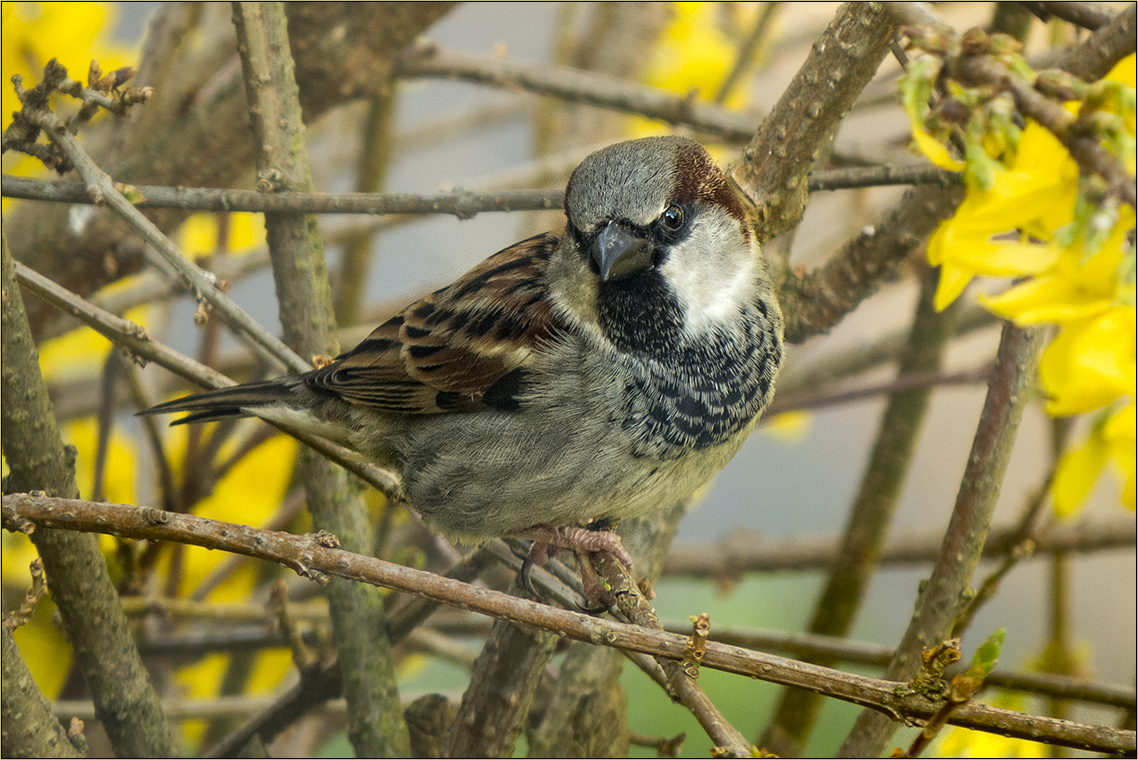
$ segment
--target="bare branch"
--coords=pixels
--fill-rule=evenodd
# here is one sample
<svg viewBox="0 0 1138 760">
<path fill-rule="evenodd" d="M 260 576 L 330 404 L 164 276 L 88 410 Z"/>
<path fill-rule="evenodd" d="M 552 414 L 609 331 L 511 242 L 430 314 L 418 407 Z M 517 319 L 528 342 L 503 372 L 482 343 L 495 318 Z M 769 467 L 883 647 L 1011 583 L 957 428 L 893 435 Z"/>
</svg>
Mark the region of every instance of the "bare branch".
<svg viewBox="0 0 1138 760">
<path fill-rule="evenodd" d="M 127 538 L 176 541 L 244 554 L 284 565 L 307 577 L 327 574 L 399 590 L 455 606 L 553 632 L 572 639 L 637 651 L 682 662 L 688 638 L 559 609 L 335 548 L 330 535 L 296 536 L 143 507 L 102 504 L 21 494 L 3 496 L 3 523 L 9 529 L 38 525 L 118 535 Z M 709 642 L 702 666 L 817 691 L 900 718 L 926 719 L 935 713 L 939 706 L 917 693 L 904 694 L 903 684 L 844 673 L 747 650 Z M 1135 752 L 1135 732 L 1053 719 L 972 703 L 954 713 L 949 723 L 975 729 L 996 731 L 1004 735 L 1101 752 Z"/>
<path fill-rule="evenodd" d="M 580 102 L 658 119 L 673 124 L 684 125 L 727 140 L 742 142 L 752 138 L 757 117 L 731 112 L 721 107 L 661 90 L 565 66 L 543 65 L 506 58 L 448 50 L 432 42 L 424 42 L 408 48 L 400 58 L 395 76 L 405 79 L 430 77 L 456 79 L 502 88 L 524 89 L 538 94 L 551 95 L 573 102 Z"/>
<path fill-rule="evenodd" d="M 748 145 L 741 158 L 729 170 L 729 175 L 746 198 L 750 199 L 759 241 L 764 242 L 789 229 L 801 219 L 807 197 L 806 178 L 822 147 L 833 136 L 838 124 L 876 71 L 896 33 L 897 26 L 890 15 L 877 5 L 869 3 L 848 3 L 840 9 L 828 28 L 813 46 L 808 59 Z"/>
<path fill-rule="evenodd" d="M 256 149 L 258 190 L 312 192 L 314 188 L 283 3 L 235 2 L 233 14 Z M 390 645 L 385 631 L 382 595 L 376 589 L 335 579 L 327 588 L 342 685 L 349 712 L 349 738 L 358 756 L 407 756 L 410 752 L 409 738 L 399 699 Z M 315 217 L 297 214 L 267 213 L 265 224 L 284 337 L 292 347 L 305 356 L 339 353 L 331 294 L 319 226 Z M 297 469 L 316 528 L 336 534 L 352 552 L 367 552 L 373 544 L 368 509 L 359 490 L 351 488 L 346 471 L 305 449 L 299 457 Z"/>
<path fill-rule="evenodd" d="M 1110 23 L 1112 16 L 1108 9 L 1101 4 L 1092 2 L 1021 2 L 1020 4 L 1044 21 L 1048 21 L 1053 16 L 1088 30 L 1095 31 Z"/>
<path fill-rule="evenodd" d="M 923 646 L 945 639 L 954 624 L 966 588 L 970 582 L 984 545 L 1022 414 L 1035 373 L 1043 341 L 1042 329 L 1023 330 L 1008 324 L 1004 328 L 995 368 L 954 509 L 937 562 L 920 598 L 917 610 L 886 673 L 887 678 L 909 678 L 916 672 Z M 896 728 L 876 713 L 863 712 L 840 752 L 844 754 L 879 753 Z"/>
<path fill-rule="evenodd" d="M 564 189 L 508 190 L 493 192 L 456 191 L 432 194 L 388 193 L 341 193 L 337 194 L 286 192 L 263 193 L 258 191 L 150 186 L 131 186 L 129 190 L 142 198 L 134 202 L 135 208 L 165 208 L 202 211 L 289 212 L 316 214 L 353 214 L 386 215 L 394 214 L 451 215 L 464 220 L 486 212 L 544 211 L 562 209 Z M 960 184 L 959 174 L 927 165 L 859 167 L 816 172 L 807 180 L 810 192 L 879 186 L 929 184 L 952 186 Z M 4 174 L 1 194 L 6 197 L 75 204 L 95 204 L 84 183 L 38 180 Z M 574 164 L 579 163 L 581 156 L 574 155 Z"/>
<path fill-rule="evenodd" d="M 72 743 L 59 721 L 52 714 L 51 707 L 36 684 L 16 645 L 10 630 L 5 626 L 2 632 L 2 655 L 3 685 L 1 714 L 3 718 L 5 754 L 12 757 L 59 757 L 76 758 L 87 756 Z"/>
<path fill-rule="evenodd" d="M 714 542 L 694 542 L 681 544 L 670 551 L 664 569 L 664 575 L 715 579 L 727 583 L 749 573 L 815 570 L 832 566 L 837 554 L 839 540 L 838 535 L 766 537 L 738 529 L 727 538 Z M 1138 536 L 1133 519 L 1125 516 L 1099 522 L 1051 525 L 1032 536 L 1037 548 L 1034 556 L 1044 556 L 1052 552 L 1095 553 L 1107 550 L 1132 549 Z M 944 531 L 937 528 L 918 534 L 908 533 L 892 538 L 882 549 L 880 564 L 893 566 L 926 564 L 937 560 Z M 1005 525 L 991 529 L 982 556 L 986 559 L 1001 559 L 1020 539 L 1018 525 Z"/>
<path fill-rule="evenodd" d="M 100 717 L 117 753 L 124 756 L 169 756 L 176 752 L 174 737 L 131 636 L 129 623 L 119 608 L 118 595 L 96 540 L 69 532 L 36 531 L 32 538 L 43 561 L 52 598 L 58 607 L 78 664 L 98 706 Z M 3 360 L 0 433 L 9 473 L 5 479 L 5 489 L 42 491 L 72 498 L 79 493 L 74 474 L 75 449 L 64 445 L 57 426 L 40 369 L 6 236 L 2 236 L 2 324 Z"/>
<path fill-rule="evenodd" d="M 350 193 L 332 194 L 282 191 L 269 193 L 252 190 L 232 190 L 197 188 L 173 188 L 157 186 L 130 186 L 143 199 L 133 204 L 137 208 L 161 208 L 212 211 L 273 212 L 291 212 L 315 214 L 444 214 L 468 220 L 480 213 L 561 209 L 564 190 L 528 190 L 481 193 L 459 191 L 424 195 L 404 193 Z M 84 183 L 45 182 L 3 174 L 3 196 L 56 202 L 88 204 L 94 203 Z"/>
<path fill-rule="evenodd" d="M 20 283 L 41 297 L 94 329 L 139 359 L 154 362 L 206 388 L 228 387 L 235 384 L 232 380 L 150 338 L 145 328 L 97 308 L 17 262 L 16 271 Z M 388 496 L 396 497 L 401 493 L 398 476 L 372 464 L 359 461 L 358 456 L 344 448 L 298 430 L 279 426 L 283 430 L 356 475 Z"/>
<path fill-rule="evenodd" d="M 1138 7 L 1131 4 L 1108 24 L 1098 30 L 1066 56 L 1061 66 L 1064 70 L 1086 81 L 1094 81 L 1104 77 L 1118 61 L 1135 51 L 1136 32 L 1138 32 Z"/>
</svg>

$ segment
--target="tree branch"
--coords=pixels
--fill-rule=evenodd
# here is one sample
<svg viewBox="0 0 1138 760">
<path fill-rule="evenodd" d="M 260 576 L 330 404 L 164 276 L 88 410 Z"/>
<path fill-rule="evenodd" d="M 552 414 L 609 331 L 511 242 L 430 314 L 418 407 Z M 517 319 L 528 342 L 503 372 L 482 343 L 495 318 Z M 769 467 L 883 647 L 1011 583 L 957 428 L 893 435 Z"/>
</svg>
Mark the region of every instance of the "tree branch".
<svg viewBox="0 0 1138 760">
<path fill-rule="evenodd" d="M 686 637 L 566 611 L 335 548 L 333 537 L 325 535 L 296 536 L 143 507 L 101 504 L 16 493 L 3 497 L 3 525 L 10 530 L 22 530 L 37 525 L 111 534 L 133 539 L 170 540 L 238 553 L 282 564 L 309 578 L 326 574 L 404 591 L 436 601 L 553 632 L 572 639 L 637 651 L 677 661 L 685 659 Z M 940 707 L 918 693 L 905 693 L 900 683 L 849 674 L 709 641 L 701 666 L 777 683 L 822 691 L 833 697 L 879 710 L 897 718 L 928 719 Z M 954 712 L 949 723 L 979 730 L 995 731 L 1004 735 L 1101 752 L 1135 752 L 1135 732 L 1074 723 L 971 703 Z"/>
<path fill-rule="evenodd" d="M 561 209 L 564 190 L 526 190 L 479 193 L 463 190 L 432 194 L 388 193 L 328 193 L 276 191 L 269 193 L 253 190 L 237 190 L 152 186 L 131 186 L 143 199 L 133 204 L 137 208 L 162 208 L 188 210 L 243 212 L 291 212 L 313 214 L 361 214 L 378 215 L 401 214 L 446 214 L 465 220 L 484 212 L 504 212 Z M 64 203 L 95 204 L 83 182 L 48 182 L 4 174 L 3 179 L 3 196 Z"/>
<path fill-rule="evenodd" d="M 99 309 L 17 262 L 16 272 L 19 282 L 44 299 L 92 328 L 138 359 L 154 362 L 207 389 L 236 385 L 231 379 L 189 358 L 150 338 L 148 331 L 137 324 Z M 352 452 L 323 439 L 284 425 L 277 425 L 281 430 L 291 435 L 372 485 L 389 497 L 397 498 L 401 491 L 398 476 L 372 464 L 363 462 Z"/>
<path fill-rule="evenodd" d="M 1095 81 L 1104 77 L 1116 63 L 1126 56 L 1135 52 L 1136 33 L 1138 33 L 1138 8 L 1132 3 L 1106 25 L 1098 29 L 1065 57 L 1060 68 L 1086 81 Z"/>
<path fill-rule="evenodd" d="M 58 608 L 75 655 L 116 753 L 122 756 L 170 756 L 176 752 L 174 737 L 131 636 L 129 624 L 119 606 L 119 599 L 97 542 L 92 536 L 46 530 L 36 532 L 32 538 L 43 562 L 52 597 Z M 6 236 L 2 236 L 2 330 L 3 356 L 0 436 L 10 473 L 5 480 L 5 489 L 44 491 L 67 498 L 79 495 L 74 473 L 75 448 L 65 447 L 57 427 L 40 369 Z"/>
<path fill-rule="evenodd" d="M 832 137 L 840 121 L 877 70 L 895 36 L 897 27 L 891 16 L 875 3 L 848 3 L 840 9 L 827 29 L 814 45 L 806 62 L 745 149 L 741 158 L 730 167 L 728 174 L 741 192 L 753 204 L 752 213 L 759 242 L 764 243 L 795 225 L 802 217 L 807 198 L 806 178 L 822 148 Z"/>
<path fill-rule="evenodd" d="M 448 50 L 433 42 L 421 42 L 403 51 L 395 75 L 402 79 L 427 78 L 455 79 L 507 89 L 518 89 L 662 120 L 671 124 L 684 125 L 729 141 L 742 142 L 752 138 L 756 118 L 688 97 L 677 96 L 669 92 L 566 66 L 544 65 L 507 58 Z"/>
<path fill-rule="evenodd" d="M 1043 339 L 1043 330 L 1017 328 L 1009 323 L 1005 325 L 995 368 L 941 552 L 930 578 L 923 590 L 917 610 L 886 673 L 886 679 L 908 679 L 917 672 L 922 648 L 944 640 L 951 630 L 987 538 L 992 515 L 1036 370 Z M 856 755 L 880 753 L 896 727 L 875 713 L 863 712 L 839 753 Z"/>
<path fill-rule="evenodd" d="M 21 655 L 10 631 L 5 626 L 2 632 L 2 660 L 3 682 L 1 715 L 3 719 L 4 751 L 8 757 L 58 757 L 77 758 L 86 756 L 71 741 L 59 721 L 54 717 L 51 707 L 36 684 Z"/>
<path fill-rule="evenodd" d="M 928 387 L 893 392 L 880 422 L 877 435 L 849 515 L 836 561 L 830 568 L 825 587 L 815 605 L 808 633 L 845 637 L 860 610 L 867 586 L 876 572 L 884 543 L 912 463 L 913 452 L 923 424 L 931 392 Z M 899 361 L 897 380 L 919 373 L 939 374 L 959 309 L 959 304 L 939 312 L 933 307 L 938 277 L 926 265 L 919 270 L 920 291 L 906 348 Z M 821 696 L 799 690 L 788 690 L 783 694 L 771 724 L 764 733 L 760 745 L 781 756 L 800 756 L 822 707 Z M 830 657 L 811 660 L 827 667 L 836 664 Z"/>
<path fill-rule="evenodd" d="M 838 551 L 839 539 L 838 535 L 765 537 L 737 528 L 728 538 L 714 542 L 693 542 L 681 544 L 669 551 L 663 575 L 713 579 L 726 583 L 752 573 L 818 570 L 832 566 Z M 1138 538 L 1133 519 L 1125 516 L 1099 522 L 1050 525 L 1031 537 L 1036 547 L 1034 556 L 1043 556 L 1057 551 L 1090 553 L 1113 549 L 1131 549 Z M 898 566 L 931 563 L 937 559 L 944 531 L 936 528 L 920 534 L 909 533 L 891 538 L 882 549 L 880 561 L 882 565 Z M 991 529 L 982 556 L 986 559 L 1001 559 L 1020 541 L 1018 525 L 1007 525 Z"/>
<path fill-rule="evenodd" d="M 232 8 L 256 149 L 258 189 L 312 192 L 313 188 L 298 90 L 283 3 L 236 2 Z M 404 757 L 410 754 L 409 737 L 400 702 L 389 641 L 385 632 L 382 594 L 374 587 L 334 579 L 327 588 L 342 685 L 349 712 L 348 736 L 358 756 Z M 286 341 L 303 355 L 338 354 L 332 299 L 318 223 L 313 216 L 276 212 L 266 214 L 265 222 L 281 323 Z M 306 448 L 299 457 L 298 471 L 317 530 L 333 532 L 351 552 L 367 552 L 373 544 L 367 507 L 358 488 L 353 487 L 346 472 Z"/>
</svg>

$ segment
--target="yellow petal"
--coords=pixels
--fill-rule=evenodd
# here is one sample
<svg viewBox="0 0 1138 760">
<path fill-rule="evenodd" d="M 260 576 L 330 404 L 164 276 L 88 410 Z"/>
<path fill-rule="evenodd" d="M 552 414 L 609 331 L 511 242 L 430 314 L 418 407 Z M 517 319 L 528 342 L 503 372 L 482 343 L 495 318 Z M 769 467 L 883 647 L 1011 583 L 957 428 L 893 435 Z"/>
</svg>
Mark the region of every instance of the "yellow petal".
<svg viewBox="0 0 1138 760">
<path fill-rule="evenodd" d="M 979 302 L 996 315 L 1014 321 L 1019 327 L 1044 323 L 1061 323 L 1091 317 L 1109 307 L 1109 302 L 1088 300 L 1083 302 L 1076 301 L 1069 298 L 1070 289 L 1068 280 L 1057 277 L 1037 277 L 1013 287 L 1001 294 L 993 296 L 982 294 L 977 297 Z"/>
<path fill-rule="evenodd" d="M 1103 427 L 1102 436 L 1110 452 L 1112 462 L 1120 474 L 1123 485 L 1121 495 L 1121 502 L 1131 510 L 1135 510 L 1136 476 L 1136 464 L 1138 464 L 1138 447 L 1136 447 L 1136 423 L 1138 423 L 1138 409 L 1133 399 L 1129 404 L 1111 416 Z"/>
<path fill-rule="evenodd" d="M 1100 438 L 1092 435 L 1083 444 L 1067 451 L 1060 460 L 1050 489 L 1055 513 L 1059 518 L 1067 518 L 1076 514 L 1085 502 L 1095 481 L 1109 457 L 1109 451 Z"/>
<path fill-rule="evenodd" d="M 963 171 L 965 163 L 952 157 L 947 148 L 924 129 L 914 125 L 913 132 L 913 141 L 919 152 L 940 168 L 952 171 Z"/>
<path fill-rule="evenodd" d="M 1071 323 L 1065 326 L 1044 352 L 1040 365 L 1041 380 L 1050 397 L 1047 410 L 1051 416 L 1062 416 L 1095 410 L 1112 402 L 1121 396 L 1131 396 L 1135 393 L 1136 320 L 1134 306 L 1120 306 L 1108 310 L 1092 318 Z"/>
<path fill-rule="evenodd" d="M 951 256 L 957 264 L 965 268 L 969 268 L 978 274 L 993 276 L 1031 275 L 1043 272 L 1052 267 L 1058 260 L 1061 252 L 1056 246 L 1014 241 L 992 241 L 985 239 L 976 239 L 966 246 L 960 246 Z"/>
<path fill-rule="evenodd" d="M 1118 62 L 1104 78 L 1124 84 L 1132 88 L 1136 88 L 1136 54 L 1131 54 Z"/>
<path fill-rule="evenodd" d="M 937 289 L 934 300 L 934 305 L 937 310 L 941 311 L 954 301 L 967 286 L 972 278 L 972 273 L 957 266 L 946 263 L 940 266 Z"/>
</svg>

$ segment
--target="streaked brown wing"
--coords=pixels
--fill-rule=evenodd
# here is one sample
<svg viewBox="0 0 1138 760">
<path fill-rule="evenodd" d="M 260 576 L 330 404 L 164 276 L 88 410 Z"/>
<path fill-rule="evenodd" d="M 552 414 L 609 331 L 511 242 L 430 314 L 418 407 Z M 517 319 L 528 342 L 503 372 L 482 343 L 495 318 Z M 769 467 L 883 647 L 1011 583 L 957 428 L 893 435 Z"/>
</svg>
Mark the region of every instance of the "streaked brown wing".
<svg viewBox="0 0 1138 760">
<path fill-rule="evenodd" d="M 490 257 L 452 284 L 412 304 L 373 331 L 364 341 L 329 365 L 306 376 L 310 386 L 337 394 L 349 402 L 386 411 L 413 414 L 517 408 L 512 396 L 532 352 L 557 332 L 547 296 L 546 268 L 559 236 L 548 233 L 525 240 Z"/>
</svg>

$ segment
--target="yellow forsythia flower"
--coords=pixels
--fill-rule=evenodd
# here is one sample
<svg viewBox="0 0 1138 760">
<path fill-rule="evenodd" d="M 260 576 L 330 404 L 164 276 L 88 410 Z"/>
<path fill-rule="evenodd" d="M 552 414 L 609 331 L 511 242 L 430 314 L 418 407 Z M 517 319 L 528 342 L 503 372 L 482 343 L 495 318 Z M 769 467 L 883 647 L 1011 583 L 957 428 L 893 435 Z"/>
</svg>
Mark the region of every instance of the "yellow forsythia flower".
<svg viewBox="0 0 1138 760">
<path fill-rule="evenodd" d="M 1135 210 L 1122 204 L 1109 228 L 1111 208 L 1079 200 L 1078 167 L 1059 140 L 1035 123 L 1029 122 L 1010 155 L 992 163 L 987 190 L 970 180 L 964 200 L 953 218 L 942 223 L 929 241 L 927 252 L 930 264 L 941 267 L 935 306 L 942 309 L 954 300 L 975 275 L 1027 277 L 1000 295 L 978 297 L 990 311 L 1019 325 L 1057 324 L 1061 329 L 1041 356 L 1040 379 L 1048 397 L 1047 410 L 1053 417 L 1100 411 L 1090 436 L 1064 454 L 1050 490 L 1059 515 L 1075 514 L 1108 461 L 1121 475 L 1123 504 L 1135 508 L 1135 445 L 1136 325 L 1134 267 Z M 1111 86 L 1100 89 L 1093 105 L 1122 117 L 1107 146 L 1133 172 L 1135 56 L 1128 57 L 1106 77 Z M 915 144 L 937 164 L 944 165 L 930 144 L 936 141 L 914 120 Z M 1086 206 L 1076 220 L 1080 202 Z M 1081 104 L 1069 103 L 1072 112 Z"/>
<path fill-rule="evenodd" d="M 1060 250 L 1051 244 L 1027 242 L 1027 235 L 1039 240 L 1050 240 L 1058 228 L 1072 221 L 1077 192 L 1078 168 L 1056 137 L 1032 121 L 1023 131 L 1015 157 L 1008 169 L 996 169 L 993 186 L 988 191 L 969 184 L 964 200 L 952 218 L 942 223 L 930 239 L 926 250 L 930 265 L 941 267 L 935 306 L 942 310 L 959 295 L 975 275 L 1003 276 L 1041 273 L 1058 261 Z M 1019 240 L 993 240 L 992 236 L 1022 230 Z"/>
</svg>

